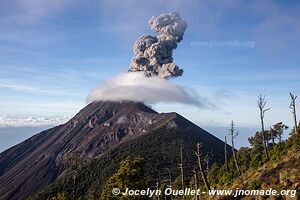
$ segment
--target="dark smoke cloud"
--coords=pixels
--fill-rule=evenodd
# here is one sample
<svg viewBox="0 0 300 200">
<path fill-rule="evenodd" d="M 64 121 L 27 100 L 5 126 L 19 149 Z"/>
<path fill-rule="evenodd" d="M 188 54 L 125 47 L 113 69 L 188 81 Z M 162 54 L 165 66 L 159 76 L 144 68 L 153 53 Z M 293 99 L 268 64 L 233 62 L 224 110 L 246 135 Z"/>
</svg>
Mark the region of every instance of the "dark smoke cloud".
<svg viewBox="0 0 300 200">
<path fill-rule="evenodd" d="M 173 77 L 181 76 L 183 72 L 173 61 L 172 53 L 177 47 L 177 45 L 183 38 L 184 33 L 187 27 L 186 21 L 182 20 L 178 14 L 172 11 L 171 13 L 163 14 L 157 17 L 152 17 L 149 22 L 152 30 L 158 33 L 157 36 L 145 35 L 140 37 L 134 44 L 134 50 L 135 56 L 132 61 L 130 66 L 129 73 L 123 73 L 106 81 L 92 91 L 87 98 L 87 103 L 95 101 L 112 101 L 116 102 L 125 101 L 143 102 L 150 103 L 176 103 L 192 105 L 198 107 L 207 107 L 210 105 L 208 101 L 198 96 L 197 93 L 186 88 L 172 83 L 166 79 Z"/>
<path fill-rule="evenodd" d="M 147 77 L 154 76 L 158 76 L 162 78 L 165 78 L 181 76 L 183 74 L 183 70 L 178 67 L 173 61 L 172 54 L 173 50 L 177 48 L 177 43 L 179 43 L 183 38 L 184 33 L 187 27 L 187 23 L 180 18 L 179 14 L 175 12 L 170 12 L 172 13 L 162 14 L 157 17 L 152 17 L 149 22 L 152 30 L 159 34 L 156 36 L 145 35 L 140 37 L 134 44 L 134 50 L 135 56 L 132 60 L 129 71 L 132 72 L 140 71 L 144 71 Z"/>
</svg>

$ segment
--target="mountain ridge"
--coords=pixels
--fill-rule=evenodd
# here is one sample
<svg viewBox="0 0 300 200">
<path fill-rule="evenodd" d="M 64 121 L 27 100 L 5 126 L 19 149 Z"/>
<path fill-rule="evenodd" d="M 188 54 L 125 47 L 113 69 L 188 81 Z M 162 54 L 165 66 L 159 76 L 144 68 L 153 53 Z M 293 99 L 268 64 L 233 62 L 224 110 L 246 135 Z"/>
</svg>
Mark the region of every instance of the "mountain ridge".
<svg viewBox="0 0 300 200">
<path fill-rule="evenodd" d="M 0 182 L 4 184 L 0 188 L 0 197 L 4 199 L 18 199 L 28 197 L 53 181 L 67 170 L 69 166 L 68 162 L 74 154 L 78 155 L 83 163 L 100 156 L 108 150 L 113 148 L 121 144 L 126 144 L 128 141 L 135 140 L 142 135 L 149 134 L 161 128 L 163 132 L 170 129 L 179 130 L 183 130 L 184 134 L 188 134 L 188 128 L 199 133 L 199 139 L 210 146 L 216 148 L 220 158 L 222 149 L 219 147 L 223 142 L 176 113 L 158 113 L 142 103 L 128 102 L 93 102 L 82 109 L 71 119 L 66 123 L 44 131 L 5 151 L 0 154 Z M 147 148 L 156 148 L 150 146 Z"/>
</svg>

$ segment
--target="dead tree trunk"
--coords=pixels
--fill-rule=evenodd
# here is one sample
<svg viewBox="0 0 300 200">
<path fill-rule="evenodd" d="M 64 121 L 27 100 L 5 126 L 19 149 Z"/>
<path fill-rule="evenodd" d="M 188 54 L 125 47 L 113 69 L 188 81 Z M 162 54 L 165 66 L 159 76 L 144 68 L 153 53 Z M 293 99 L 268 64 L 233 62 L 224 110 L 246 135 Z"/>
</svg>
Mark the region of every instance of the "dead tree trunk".
<svg viewBox="0 0 300 200">
<path fill-rule="evenodd" d="M 232 154 L 236 168 L 239 174 L 243 174 L 242 173 L 238 164 L 238 163 L 235 150 L 234 139 L 235 138 L 237 137 L 239 132 L 237 131 L 236 130 L 234 126 L 234 122 L 232 120 L 231 125 L 231 134 L 232 150 Z"/>
<path fill-rule="evenodd" d="M 169 179 L 169 188 L 172 188 L 172 174 L 170 169 L 168 168 L 165 169 L 168 171 Z M 170 198 L 172 200 L 173 200 L 173 197 L 171 193 Z M 166 195 L 165 196 L 166 198 Z"/>
<path fill-rule="evenodd" d="M 261 133 L 263 141 L 264 151 L 268 161 L 269 159 L 269 152 L 268 147 L 266 142 L 265 133 L 264 124 L 264 120 L 265 112 L 271 109 L 269 108 L 265 109 L 266 102 L 265 97 L 265 96 L 260 95 L 258 98 L 258 105 L 260 112 L 261 129 L 262 130 Z"/>
<path fill-rule="evenodd" d="M 206 176 L 205 171 L 203 165 L 203 161 L 201 149 L 202 145 L 203 144 L 197 143 L 196 147 L 196 151 L 195 153 L 197 157 L 198 165 L 202 179 L 204 183 L 206 188 L 209 192 L 210 189 L 210 186 Z"/>
<path fill-rule="evenodd" d="M 159 187 L 159 182 L 157 181 L 156 184 L 156 188 L 158 192 L 160 185 Z M 160 195 L 157 195 L 157 200 L 160 200 Z"/>
<path fill-rule="evenodd" d="M 224 144 L 225 142 L 224 149 L 224 157 L 226 169 L 227 173 L 229 171 L 228 160 L 227 154 L 228 156 L 227 149 L 227 140 L 225 135 L 225 139 Z"/>
<path fill-rule="evenodd" d="M 211 163 L 210 163 L 212 156 L 213 158 L 213 154 L 210 150 L 209 154 L 208 152 L 204 158 L 204 161 L 206 168 L 205 172 L 207 177 L 208 180 L 208 175 L 210 167 L 210 166 Z"/>
<path fill-rule="evenodd" d="M 181 140 L 180 155 L 180 162 L 179 166 L 181 173 L 181 180 L 182 188 L 184 191 L 184 172 L 183 157 L 183 147 L 182 142 Z"/>
<path fill-rule="evenodd" d="M 193 170 L 194 175 L 195 189 L 197 192 L 198 188 L 198 180 L 197 171 L 195 170 Z M 199 196 L 197 195 L 196 194 L 196 199 L 199 200 Z"/>
<path fill-rule="evenodd" d="M 168 171 L 169 182 L 169 186 L 171 189 L 172 185 L 172 174 L 170 169 L 168 168 L 164 168 Z"/>
<path fill-rule="evenodd" d="M 294 122 L 294 133 L 297 134 L 297 125 L 296 110 L 295 101 L 297 97 L 298 96 L 294 96 L 290 91 L 290 95 L 292 100 L 290 106 L 291 109 L 293 114 Z"/>
</svg>

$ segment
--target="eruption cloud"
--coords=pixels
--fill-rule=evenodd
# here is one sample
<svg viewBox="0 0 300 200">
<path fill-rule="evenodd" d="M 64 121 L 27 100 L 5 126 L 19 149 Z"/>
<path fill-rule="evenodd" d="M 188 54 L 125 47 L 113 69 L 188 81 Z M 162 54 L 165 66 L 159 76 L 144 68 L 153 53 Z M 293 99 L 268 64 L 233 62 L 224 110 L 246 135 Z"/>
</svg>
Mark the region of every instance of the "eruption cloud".
<svg viewBox="0 0 300 200">
<path fill-rule="evenodd" d="M 183 38 L 184 33 L 187 27 L 186 21 L 182 20 L 177 12 L 173 12 L 169 13 L 163 14 L 157 17 L 152 17 L 149 22 L 152 30 L 158 33 L 158 36 L 145 35 L 140 37 L 134 44 L 134 50 L 135 56 L 132 60 L 130 67 L 127 73 L 123 73 L 112 78 L 104 82 L 90 93 L 86 100 L 87 104 L 96 101 L 115 101 L 113 102 L 129 101 L 150 103 L 178 103 L 192 105 L 199 107 L 206 107 L 210 104 L 203 98 L 200 98 L 196 93 L 181 86 L 176 85 L 168 81 L 167 78 L 180 76 L 183 74 L 183 70 L 178 67 L 173 61 L 172 53 L 177 47 L 177 45 Z"/>
<path fill-rule="evenodd" d="M 156 76 L 163 78 L 167 78 L 180 76 L 183 74 L 183 70 L 178 67 L 173 61 L 173 57 L 172 56 L 173 50 L 177 48 L 177 45 L 183 38 L 184 33 L 187 27 L 187 24 L 185 20 L 182 20 L 178 13 L 174 12 L 163 14 L 157 17 L 154 16 L 150 19 L 149 24 L 152 30 L 159 34 L 156 36 L 146 35 L 142 36 L 135 42 L 134 47 L 134 53 L 135 55 L 131 62 L 129 72 L 143 71 L 147 77 Z"/>
</svg>

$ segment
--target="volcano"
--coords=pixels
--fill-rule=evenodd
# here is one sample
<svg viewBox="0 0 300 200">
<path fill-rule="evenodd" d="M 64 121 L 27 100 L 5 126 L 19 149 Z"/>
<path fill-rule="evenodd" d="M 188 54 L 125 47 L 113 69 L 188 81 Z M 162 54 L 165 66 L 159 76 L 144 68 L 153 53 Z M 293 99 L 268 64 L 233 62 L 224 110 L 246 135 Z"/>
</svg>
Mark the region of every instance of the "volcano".
<svg viewBox="0 0 300 200">
<path fill-rule="evenodd" d="M 109 170 L 104 167 L 118 162 L 126 156 L 130 155 L 139 154 L 147 158 L 151 163 L 152 170 L 159 170 L 167 167 L 171 169 L 178 170 L 177 151 L 179 147 L 179 140 L 188 149 L 193 149 L 196 142 L 202 142 L 203 146 L 203 153 L 212 152 L 212 160 L 220 162 L 223 162 L 224 148 L 224 143 L 206 131 L 176 113 L 158 113 L 142 103 L 130 102 L 92 102 L 66 123 L 44 131 L 5 151 L 0 154 L 0 199 L 7 200 L 15 200 L 26 199 L 30 197 L 66 175 L 71 166 L 69 161 L 74 161 L 74 155 L 76 155 L 79 161 L 76 165 L 78 167 L 88 165 L 91 161 L 96 160 L 106 159 L 106 164 L 99 170 L 103 177 L 110 175 L 115 169 Z M 193 152 L 186 157 L 186 166 L 192 163 Z M 93 179 L 98 179 L 94 174 Z M 113 156 L 117 153 L 119 157 Z M 158 172 L 153 172 L 154 176 Z"/>
</svg>

